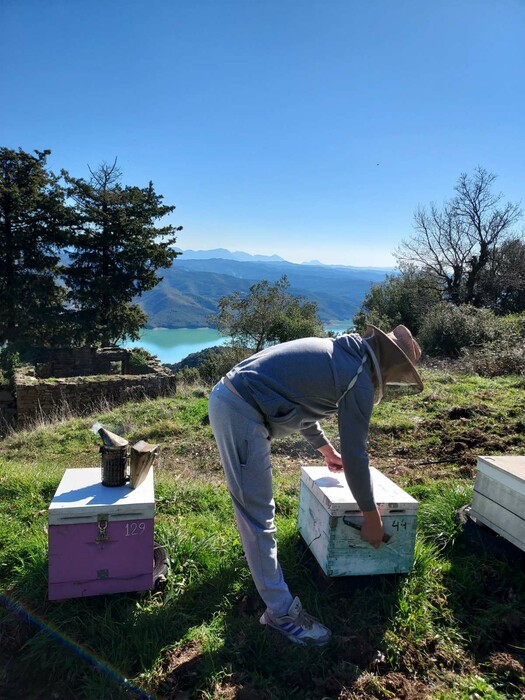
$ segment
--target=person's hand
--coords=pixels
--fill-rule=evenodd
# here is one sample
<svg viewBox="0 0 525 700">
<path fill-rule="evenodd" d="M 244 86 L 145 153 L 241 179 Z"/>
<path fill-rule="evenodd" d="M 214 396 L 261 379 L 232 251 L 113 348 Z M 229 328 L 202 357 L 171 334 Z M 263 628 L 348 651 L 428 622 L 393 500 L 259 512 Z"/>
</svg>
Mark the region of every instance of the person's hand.
<svg viewBox="0 0 525 700">
<path fill-rule="evenodd" d="M 317 449 L 323 456 L 325 460 L 326 464 L 331 472 L 339 472 L 343 470 L 343 465 L 342 458 L 340 454 L 331 444 L 327 444 Z"/>
<path fill-rule="evenodd" d="M 376 549 L 380 547 L 384 534 L 384 530 L 382 520 L 379 511 L 376 509 L 372 511 L 363 512 L 363 516 L 364 520 L 361 529 L 361 537 L 371 544 Z"/>
</svg>

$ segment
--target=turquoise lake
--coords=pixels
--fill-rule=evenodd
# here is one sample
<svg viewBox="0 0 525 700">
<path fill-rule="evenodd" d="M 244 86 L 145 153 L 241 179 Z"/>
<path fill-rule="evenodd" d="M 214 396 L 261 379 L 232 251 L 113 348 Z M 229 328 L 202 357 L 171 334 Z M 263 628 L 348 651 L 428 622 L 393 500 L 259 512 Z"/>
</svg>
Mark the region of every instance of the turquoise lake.
<svg viewBox="0 0 525 700">
<path fill-rule="evenodd" d="M 209 347 L 226 344 L 229 339 L 219 334 L 215 329 L 207 328 L 200 328 L 196 329 L 146 329 L 142 334 L 140 340 L 123 343 L 123 347 L 142 347 L 159 358 L 162 363 L 171 364 L 177 363 L 189 355 Z"/>
<path fill-rule="evenodd" d="M 140 340 L 123 343 L 122 347 L 142 347 L 159 358 L 162 363 L 171 364 L 177 363 L 189 355 L 209 347 L 226 344 L 230 338 L 221 335 L 213 328 L 199 328 L 197 329 L 146 329 L 142 334 Z M 338 333 L 345 332 L 351 325 L 351 321 L 347 325 L 343 324 L 326 325 L 325 329 Z"/>
</svg>

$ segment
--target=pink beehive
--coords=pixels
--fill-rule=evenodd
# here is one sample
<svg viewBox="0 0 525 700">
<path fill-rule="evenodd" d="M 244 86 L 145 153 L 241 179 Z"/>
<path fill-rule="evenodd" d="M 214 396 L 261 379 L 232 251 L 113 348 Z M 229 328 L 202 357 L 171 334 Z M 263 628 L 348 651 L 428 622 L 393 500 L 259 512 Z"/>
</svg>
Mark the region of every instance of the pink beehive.
<svg viewBox="0 0 525 700">
<path fill-rule="evenodd" d="M 147 590 L 153 588 L 154 550 L 154 517 L 155 511 L 153 470 L 150 470 L 145 480 L 134 490 L 128 485 L 109 487 L 101 484 L 101 468 L 80 468 L 66 470 L 50 505 L 48 513 L 49 576 L 48 596 L 52 600 L 116 593 Z"/>
</svg>

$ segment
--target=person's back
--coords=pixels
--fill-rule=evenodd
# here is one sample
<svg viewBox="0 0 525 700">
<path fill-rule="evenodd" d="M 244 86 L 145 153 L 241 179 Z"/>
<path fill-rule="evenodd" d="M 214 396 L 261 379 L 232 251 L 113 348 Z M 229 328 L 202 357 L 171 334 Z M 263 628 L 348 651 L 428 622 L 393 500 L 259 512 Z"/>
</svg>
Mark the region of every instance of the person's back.
<svg viewBox="0 0 525 700">
<path fill-rule="evenodd" d="M 263 413 L 271 427 L 272 437 L 307 428 L 309 424 L 323 419 L 337 412 L 339 400 L 362 364 L 364 350 L 361 338 L 358 334 L 349 334 L 335 338 L 305 338 L 291 341 L 270 347 L 248 358 L 237 365 L 226 375 L 228 379 L 243 398 Z"/>
</svg>

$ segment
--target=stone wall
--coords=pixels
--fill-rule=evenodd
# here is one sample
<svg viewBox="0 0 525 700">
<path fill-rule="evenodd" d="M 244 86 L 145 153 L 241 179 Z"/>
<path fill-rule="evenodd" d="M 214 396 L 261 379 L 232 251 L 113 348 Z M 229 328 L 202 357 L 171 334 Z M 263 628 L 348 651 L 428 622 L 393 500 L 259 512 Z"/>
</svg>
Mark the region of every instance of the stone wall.
<svg viewBox="0 0 525 700">
<path fill-rule="evenodd" d="M 80 415 L 88 413 L 101 406 L 104 402 L 113 405 L 127 401 L 169 395 L 176 392 L 176 379 L 174 375 L 155 373 L 143 375 L 128 375 L 114 376 L 104 375 L 81 377 L 38 379 L 20 371 L 15 377 L 17 419 L 18 423 L 25 423 L 37 417 L 49 417 L 64 409 Z"/>
<path fill-rule="evenodd" d="M 0 431 L 7 426 L 13 425 L 15 423 L 16 415 L 16 398 L 12 387 L 8 384 L 0 384 Z"/>
<path fill-rule="evenodd" d="M 15 374 L 12 386 L 0 386 L 0 426 L 29 423 L 36 418 L 50 418 L 67 410 L 74 414 L 83 415 L 99 408 L 105 404 L 110 406 L 130 400 L 170 395 L 176 392 L 176 377 L 154 357 L 147 366 L 137 366 L 132 363 L 130 351 L 122 348 L 108 348 L 98 349 L 88 348 L 68 348 L 50 351 L 45 349 L 36 352 L 33 364 L 22 365 Z"/>
<path fill-rule="evenodd" d="M 36 376 L 40 378 L 59 377 L 69 377 L 114 374 L 121 374 L 125 375 L 138 373 L 133 367 L 130 351 L 124 348 L 112 347 L 98 349 L 87 345 L 87 347 L 50 349 L 43 348 L 33 351 L 33 362 Z M 140 373 L 151 373 L 156 370 L 152 367 L 141 369 Z"/>
</svg>

